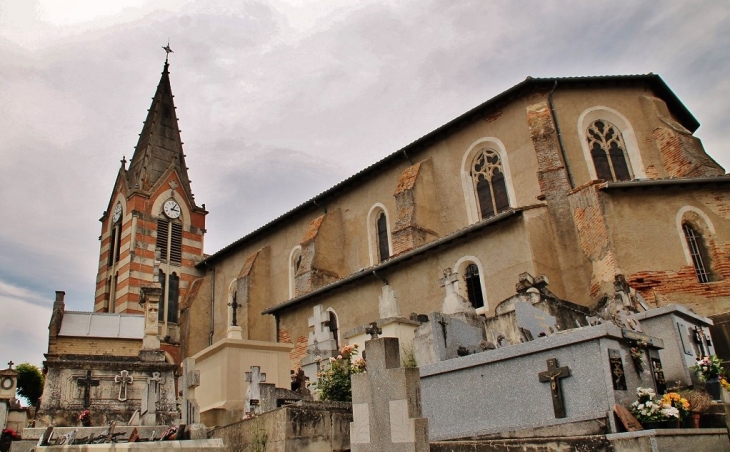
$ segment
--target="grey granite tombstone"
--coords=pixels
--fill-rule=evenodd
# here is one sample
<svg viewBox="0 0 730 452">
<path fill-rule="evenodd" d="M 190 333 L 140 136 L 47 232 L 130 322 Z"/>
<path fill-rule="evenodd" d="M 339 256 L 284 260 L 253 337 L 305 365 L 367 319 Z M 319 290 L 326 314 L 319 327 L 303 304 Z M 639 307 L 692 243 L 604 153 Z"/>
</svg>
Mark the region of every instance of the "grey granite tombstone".
<svg viewBox="0 0 730 452">
<path fill-rule="evenodd" d="M 483 327 L 478 322 L 475 316 L 473 318 L 467 315 L 447 315 L 433 311 L 429 316 L 429 322 L 424 323 L 417 329 L 413 345 L 416 361 L 421 365 L 452 359 L 469 354 L 473 354 L 482 351 L 479 344 L 486 339 Z"/>
<path fill-rule="evenodd" d="M 249 384 L 246 393 L 244 405 L 244 414 L 253 413 L 259 413 L 260 411 L 259 405 L 261 400 L 261 393 L 260 384 L 266 382 L 266 374 L 261 372 L 260 366 L 251 366 L 250 372 L 245 372 L 245 381 Z"/>
<path fill-rule="evenodd" d="M 188 425 L 200 423 L 200 411 L 199 406 L 195 398 L 195 388 L 200 385 L 200 372 L 195 370 L 195 360 L 191 358 L 187 358 L 183 360 L 183 373 L 179 380 L 179 386 L 182 391 L 181 416 L 182 422 Z"/>
<path fill-rule="evenodd" d="M 399 342 L 397 338 L 384 337 L 370 340 L 365 343 L 365 355 L 367 359 L 367 373 L 352 375 L 352 395 L 353 421 L 350 426 L 351 452 L 379 452 L 383 451 L 396 452 L 424 452 L 429 450 L 428 433 L 428 421 L 421 416 L 420 385 L 420 377 L 418 368 L 400 368 Z"/>
</svg>

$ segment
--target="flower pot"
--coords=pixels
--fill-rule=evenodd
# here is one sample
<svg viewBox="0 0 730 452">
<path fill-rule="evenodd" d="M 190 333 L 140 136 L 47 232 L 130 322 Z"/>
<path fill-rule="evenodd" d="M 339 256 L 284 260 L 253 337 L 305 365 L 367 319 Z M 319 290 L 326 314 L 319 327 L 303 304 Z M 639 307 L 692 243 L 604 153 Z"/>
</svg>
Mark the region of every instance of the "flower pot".
<svg viewBox="0 0 730 452">
<path fill-rule="evenodd" d="M 680 428 L 680 420 L 676 418 L 674 419 L 667 420 L 661 423 L 663 424 L 661 428 L 674 429 Z"/>
<path fill-rule="evenodd" d="M 684 420 L 684 428 L 700 428 L 700 414 L 698 413 L 690 413 Z"/>
<path fill-rule="evenodd" d="M 711 396 L 713 400 L 721 400 L 722 396 L 722 387 L 718 377 L 708 379 L 705 383 L 705 388 L 710 396 Z"/>
<path fill-rule="evenodd" d="M 645 430 L 658 429 L 663 428 L 663 422 L 661 421 L 644 421 L 646 422 L 641 422 L 642 425 Z"/>
</svg>

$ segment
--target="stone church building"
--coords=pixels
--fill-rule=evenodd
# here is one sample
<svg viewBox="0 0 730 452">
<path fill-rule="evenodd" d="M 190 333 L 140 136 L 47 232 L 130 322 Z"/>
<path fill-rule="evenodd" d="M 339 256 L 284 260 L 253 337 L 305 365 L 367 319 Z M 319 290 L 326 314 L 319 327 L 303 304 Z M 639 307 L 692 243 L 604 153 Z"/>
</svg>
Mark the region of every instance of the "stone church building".
<svg viewBox="0 0 730 452">
<path fill-rule="evenodd" d="M 162 287 L 159 314 L 161 346 L 176 363 L 228 337 L 234 322 L 243 340 L 291 343 L 290 368 L 299 367 L 318 323 L 326 325 L 338 346 L 348 342 L 348 332 L 379 319 L 439 311 L 445 294 L 439 281 L 445 273 L 456 273 L 455 290 L 488 318 L 499 303 L 513 295 L 519 274 L 545 275 L 555 296 L 589 308 L 614 295 L 616 280 L 624 280 L 651 307 L 677 303 L 716 320 L 716 350 L 730 359 L 721 325 L 730 309 L 730 179 L 693 135 L 700 123 L 657 74 L 526 79 L 209 256 L 203 254 L 206 208 L 196 204 L 188 179 L 166 63 L 130 166 L 123 159 L 102 223 L 101 246 L 94 311 L 116 313 L 141 312 L 139 288 L 157 281 Z"/>
</svg>

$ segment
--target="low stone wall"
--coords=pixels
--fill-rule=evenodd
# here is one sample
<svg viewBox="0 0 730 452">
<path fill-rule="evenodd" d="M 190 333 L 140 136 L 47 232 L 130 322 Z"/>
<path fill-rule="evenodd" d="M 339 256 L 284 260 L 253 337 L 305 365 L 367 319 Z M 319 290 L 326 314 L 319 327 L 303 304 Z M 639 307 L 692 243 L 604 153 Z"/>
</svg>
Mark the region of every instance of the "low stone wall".
<svg viewBox="0 0 730 452">
<path fill-rule="evenodd" d="M 608 452 L 614 452 L 609 441 L 602 435 L 591 436 L 540 438 L 461 441 L 430 442 L 430 452 L 516 452 L 575 451 Z"/>
<path fill-rule="evenodd" d="M 253 419 L 240 421 L 226 426 L 213 429 L 210 436 L 223 439 L 227 452 L 253 451 L 268 452 L 282 452 L 295 450 L 299 452 L 346 451 L 350 449 L 349 428 L 352 417 L 351 404 L 338 402 L 298 402 L 260 415 Z"/>
<path fill-rule="evenodd" d="M 677 429 L 647 430 L 634 432 L 610 434 L 605 436 L 611 442 L 614 452 L 669 452 L 730 451 L 730 442 L 727 429 L 706 428 L 708 429 Z"/>
<path fill-rule="evenodd" d="M 78 445 L 48 446 L 37 446 L 32 450 L 35 452 L 107 452 L 124 450 L 137 451 L 172 452 L 182 450 L 187 450 L 199 452 L 219 452 L 224 450 L 223 440 L 217 439 L 205 439 L 203 440 L 173 441 L 151 442 L 121 443 L 92 444 Z"/>
</svg>

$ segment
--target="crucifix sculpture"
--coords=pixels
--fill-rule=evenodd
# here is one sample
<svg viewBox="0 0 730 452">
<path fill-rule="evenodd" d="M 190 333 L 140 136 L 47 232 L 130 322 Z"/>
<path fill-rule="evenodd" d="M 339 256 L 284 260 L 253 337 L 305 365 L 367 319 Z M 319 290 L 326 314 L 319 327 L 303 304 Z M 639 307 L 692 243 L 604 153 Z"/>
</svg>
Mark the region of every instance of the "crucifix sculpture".
<svg viewBox="0 0 730 452">
<path fill-rule="evenodd" d="M 127 385 L 133 383 L 133 378 L 127 370 L 122 370 L 118 376 L 117 374 L 114 378 L 116 383 L 120 383 L 120 388 L 118 398 L 119 401 L 127 401 Z"/>
<path fill-rule="evenodd" d="M 238 303 L 237 302 L 237 295 L 235 292 L 233 295 L 233 302 L 226 304 L 232 308 L 232 317 L 231 326 L 237 326 L 237 309 L 241 307 L 242 305 Z"/>
<path fill-rule="evenodd" d="M 76 377 L 77 383 L 80 386 L 84 386 L 84 408 L 88 408 L 90 405 L 90 391 L 92 386 L 99 386 L 100 380 L 96 380 L 92 379 L 91 370 L 87 370 L 85 377 Z"/>
<path fill-rule="evenodd" d="M 560 380 L 560 379 L 568 377 L 571 375 L 569 367 L 558 367 L 557 358 L 552 358 L 547 360 L 547 371 L 539 372 L 539 382 L 550 382 L 554 412 L 556 418 L 566 418 L 566 413 Z"/>
</svg>

